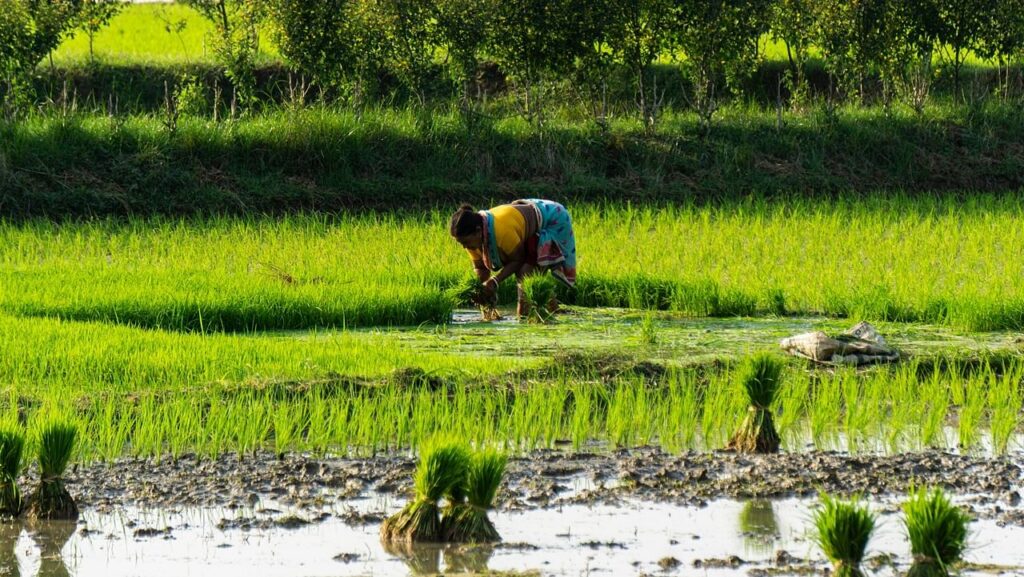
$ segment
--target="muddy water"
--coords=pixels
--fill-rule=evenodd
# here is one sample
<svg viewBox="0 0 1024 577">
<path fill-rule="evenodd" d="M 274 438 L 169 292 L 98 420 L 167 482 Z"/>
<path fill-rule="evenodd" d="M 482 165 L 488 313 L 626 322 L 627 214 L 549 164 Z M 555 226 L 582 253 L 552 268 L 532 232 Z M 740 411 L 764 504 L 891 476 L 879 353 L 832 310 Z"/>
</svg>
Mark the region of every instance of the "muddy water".
<svg viewBox="0 0 1024 577">
<path fill-rule="evenodd" d="M 718 499 L 701 506 L 678 506 L 633 498 L 617 504 L 573 505 L 517 512 L 496 512 L 491 515 L 505 542 L 494 547 L 439 546 L 387 549 L 378 541 L 379 521 L 352 522 L 357 515 L 391 514 L 405 502 L 371 492 L 316 513 L 306 510 L 291 511 L 272 500 L 245 509 L 207 508 L 140 509 L 127 506 L 107 513 L 86 510 L 79 524 L 39 526 L 5 525 L 0 533 L 0 574 L 53 576 L 166 575 L 270 576 L 275 575 L 396 575 L 464 572 L 537 570 L 542 575 L 610 575 L 671 574 L 748 575 L 771 569 L 822 571 L 827 565 L 807 536 L 814 499 L 740 500 Z M 964 575 L 987 574 L 995 569 L 1018 574 L 1024 572 L 1024 526 L 999 527 L 992 519 L 972 523 L 971 546 Z M 896 500 L 884 498 L 870 504 L 880 515 L 880 526 L 868 552 L 876 575 L 894 575 L 906 569 L 909 553 Z M 958 499 L 969 508 L 970 494 Z"/>
<path fill-rule="evenodd" d="M 513 310 L 502 310 L 503 320 L 494 322 L 481 322 L 480 313 L 474 310 L 457 310 L 453 316 L 453 323 L 440 333 L 435 327 L 417 327 L 413 329 L 390 329 L 388 334 L 414 349 L 434 350 L 477 355 L 481 354 L 550 357 L 553 350 L 571 349 L 592 352 L 614 352 L 634 354 L 646 359 L 673 364 L 697 364 L 718 358 L 735 356 L 766 348 L 776 348 L 782 338 L 805 332 L 821 330 L 831 334 L 841 333 L 855 324 L 855 320 L 817 317 L 725 318 L 689 318 L 666 312 L 653 313 L 654 344 L 642 338 L 640 326 L 647 313 L 618 309 L 569 308 L 552 324 L 540 326 L 516 321 Z M 950 355 L 962 356 L 987 352 L 1019 352 L 1022 346 L 1019 334 L 1010 332 L 967 333 L 946 327 L 919 324 L 878 322 L 876 326 L 889 342 L 904 354 L 915 356 Z M 299 338 L 306 333 L 294 333 Z"/>
</svg>

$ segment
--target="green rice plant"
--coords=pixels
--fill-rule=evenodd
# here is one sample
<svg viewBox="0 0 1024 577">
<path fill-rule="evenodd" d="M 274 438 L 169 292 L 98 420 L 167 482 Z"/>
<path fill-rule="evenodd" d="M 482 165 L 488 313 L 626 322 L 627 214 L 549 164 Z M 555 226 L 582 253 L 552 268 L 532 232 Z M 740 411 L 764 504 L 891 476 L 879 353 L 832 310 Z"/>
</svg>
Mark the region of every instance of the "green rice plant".
<svg viewBox="0 0 1024 577">
<path fill-rule="evenodd" d="M 528 310 L 526 315 L 530 322 L 547 323 L 554 319 L 554 313 L 557 309 L 557 281 L 549 275 L 545 274 L 528 275 L 522 282 L 522 288 Z"/>
<path fill-rule="evenodd" d="M 414 477 L 415 497 L 399 512 L 385 520 L 381 528 L 381 541 L 418 542 L 439 542 L 444 539 L 438 503 L 443 496 L 450 493 L 454 487 L 465 482 L 471 459 L 468 450 L 462 443 L 435 440 L 425 444 L 421 449 L 419 462 Z"/>
<path fill-rule="evenodd" d="M 43 426 L 39 435 L 38 457 L 40 468 L 40 483 L 36 491 L 30 496 L 26 512 L 30 519 L 49 520 L 77 520 L 79 512 L 76 503 L 66 488 L 62 478 L 73 452 L 77 435 L 77 426 L 65 421 L 52 421 Z"/>
<path fill-rule="evenodd" d="M 738 371 L 738 384 L 741 392 L 749 403 L 749 408 L 738 429 L 728 443 L 727 448 L 741 452 L 770 453 L 779 452 L 780 438 L 775 428 L 770 408 L 780 387 L 783 365 L 778 356 L 770 353 L 759 353 L 745 360 Z"/>
<path fill-rule="evenodd" d="M 642 318 L 639 324 L 639 334 L 640 342 L 646 345 L 652 346 L 658 344 L 658 329 L 656 324 L 654 315 L 651 313 L 647 313 Z"/>
<path fill-rule="evenodd" d="M 853 370 L 839 370 L 835 377 L 839 381 L 838 385 L 843 395 L 843 422 L 848 446 L 851 453 L 859 452 L 868 440 L 868 428 L 871 424 L 875 416 L 871 406 L 867 402 L 867 395 L 864 389 L 865 385 Z"/>
<path fill-rule="evenodd" d="M 23 498 L 17 482 L 22 466 L 22 458 L 25 440 L 24 433 L 20 430 L 9 427 L 0 429 L 0 518 L 15 518 L 20 515 L 23 507 Z"/>
<path fill-rule="evenodd" d="M 807 439 L 806 416 L 806 407 L 810 398 L 811 382 L 809 373 L 800 371 L 793 373 L 783 382 L 772 410 L 775 417 L 775 424 L 783 446 L 790 450 L 798 448 Z"/>
<path fill-rule="evenodd" d="M 825 377 L 819 377 L 812 382 L 812 390 L 807 412 L 809 416 L 812 441 L 819 450 L 833 448 L 837 441 L 836 430 L 841 418 L 841 389 L 837 380 Z"/>
<path fill-rule="evenodd" d="M 914 562 L 908 573 L 908 577 L 948 577 L 951 567 L 961 559 L 967 545 L 969 516 L 958 507 L 953 505 L 940 487 L 928 490 L 922 487 L 910 491 L 908 499 L 903 505 L 905 526 L 911 545 L 911 551 L 914 556 Z"/>
<path fill-rule="evenodd" d="M 451 490 L 449 494 L 450 505 L 446 508 L 442 520 L 444 541 L 460 543 L 488 543 L 500 541 L 501 538 L 487 514 L 494 506 L 494 501 L 504 476 L 508 458 L 503 454 L 493 450 L 476 451 L 472 456 L 465 479 Z"/>
<path fill-rule="evenodd" d="M 1007 369 L 1003 374 L 998 376 L 992 375 L 989 379 L 989 428 L 992 440 L 992 449 L 995 454 L 1003 454 L 1007 451 L 1010 441 L 1021 423 L 1021 409 L 1024 402 L 1024 391 L 1021 384 L 1024 379 L 1024 374 L 1019 363 Z"/>
<path fill-rule="evenodd" d="M 497 320 L 501 318 L 496 306 L 498 294 L 494 294 L 492 298 L 485 297 L 483 283 L 474 275 L 469 275 L 464 277 L 457 283 L 446 291 L 447 296 L 452 300 L 455 305 L 461 305 L 472 304 L 477 306 L 481 313 L 482 320 L 487 321 Z"/>
<path fill-rule="evenodd" d="M 924 417 L 921 432 L 921 442 L 924 447 L 935 448 L 945 448 L 947 444 L 945 433 L 945 427 L 950 401 L 950 393 L 951 383 L 947 382 L 947 377 L 938 371 L 934 371 L 930 377 L 922 386 L 920 399 L 923 406 L 919 411 Z"/>
<path fill-rule="evenodd" d="M 850 501 L 843 501 L 824 493 L 820 493 L 821 507 L 814 513 L 813 522 L 815 528 L 813 538 L 828 559 L 832 562 L 838 577 L 862 577 L 864 574 L 860 567 L 867 547 L 876 524 L 876 515 L 868 510 L 867 505 L 861 505 L 857 499 Z"/>
<path fill-rule="evenodd" d="M 955 390 L 959 389 L 958 397 L 962 400 L 957 412 L 959 446 L 964 450 L 971 450 L 977 445 L 980 439 L 980 425 L 985 412 L 987 397 L 986 384 L 987 376 L 975 374 L 958 380 L 954 385 Z"/>
</svg>

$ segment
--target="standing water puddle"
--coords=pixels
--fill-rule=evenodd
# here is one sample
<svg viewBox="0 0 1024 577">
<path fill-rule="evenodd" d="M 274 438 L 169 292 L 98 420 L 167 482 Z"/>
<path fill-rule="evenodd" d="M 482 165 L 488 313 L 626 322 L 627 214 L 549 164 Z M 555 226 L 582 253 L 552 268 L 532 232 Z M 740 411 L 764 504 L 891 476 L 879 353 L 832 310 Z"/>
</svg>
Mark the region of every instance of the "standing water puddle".
<svg viewBox="0 0 1024 577">
<path fill-rule="evenodd" d="M 85 511 L 79 525 L 51 524 L 44 532 L 20 525 L 4 525 L 0 535 L 0 574 L 53 576 L 73 574 L 81 577 L 131 574 L 255 576 L 286 575 L 330 576 L 431 574 L 436 572 L 537 571 L 542 575 L 639 575 L 644 573 L 722 575 L 746 575 L 752 569 L 790 565 L 791 570 L 824 569 L 827 565 L 807 535 L 814 499 L 787 499 L 771 501 L 714 500 L 701 507 L 632 500 L 616 505 L 569 505 L 550 509 L 491 513 L 504 542 L 494 547 L 421 546 L 386 550 L 378 540 L 379 522 L 353 522 L 361 513 L 393 513 L 405 503 L 375 494 L 369 497 L 340 502 L 336 509 L 314 515 L 305 510 L 293 515 L 266 502 L 252 510 L 206 509 L 151 509 L 119 508 L 114 514 Z M 998 570 L 1018 574 L 1024 570 L 1024 527 L 998 527 L 994 521 L 982 520 L 972 523 L 968 561 L 976 564 L 962 573 L 981 576 Z M 907 568 L 909 553 L 896 500 L 872 501 L 881 519 L 867 557 L 876 559 L 874 575 L 895 575 Z M 876 561 L 889 553 L 897 566 Z"/>
</svg>

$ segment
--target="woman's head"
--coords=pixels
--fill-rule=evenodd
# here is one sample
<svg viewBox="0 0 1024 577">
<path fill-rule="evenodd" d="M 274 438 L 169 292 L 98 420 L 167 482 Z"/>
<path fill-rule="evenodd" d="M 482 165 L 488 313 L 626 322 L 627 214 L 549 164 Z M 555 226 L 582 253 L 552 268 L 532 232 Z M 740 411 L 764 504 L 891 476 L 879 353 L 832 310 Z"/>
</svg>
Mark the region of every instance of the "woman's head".
<svg viewBox="0 0 1024 577">
<path fill-rule="evenodd" d="M 466 248 L 479 248 L 482 244 L 482 236 L 483 218 L 479 213 L 475 211 L 471 205 L 463 203 L 455 212 L 452 216 L 450 223 L 450 235 Z"/>
</svg>

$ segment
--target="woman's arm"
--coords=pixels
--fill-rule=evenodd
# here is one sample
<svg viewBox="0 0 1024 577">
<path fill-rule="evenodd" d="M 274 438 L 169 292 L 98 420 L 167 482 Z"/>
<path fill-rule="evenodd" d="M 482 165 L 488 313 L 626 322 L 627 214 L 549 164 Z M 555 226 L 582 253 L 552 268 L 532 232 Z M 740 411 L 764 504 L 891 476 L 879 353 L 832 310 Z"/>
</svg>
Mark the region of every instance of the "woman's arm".
<svg viewBox="0 0 1024 577">
<path fill-rule="evenodd" d="M 490 277 L 490 272 L 485 265 L 482 260 L 474 260 L 473 262 L 474 272 L 478 279 L 481 283 L 485 283 Z"/>
<path fill-rule="evenodd" d="M 491 295 L 495 294 L 501 282 L 510 276 L 518 273 L 525 263 L 522 261 L 513 261 L 504 264 L 500 271 L 484 281 L 484 290 Z"/>
</svg>

